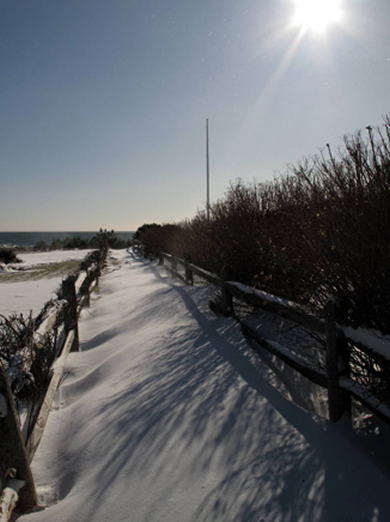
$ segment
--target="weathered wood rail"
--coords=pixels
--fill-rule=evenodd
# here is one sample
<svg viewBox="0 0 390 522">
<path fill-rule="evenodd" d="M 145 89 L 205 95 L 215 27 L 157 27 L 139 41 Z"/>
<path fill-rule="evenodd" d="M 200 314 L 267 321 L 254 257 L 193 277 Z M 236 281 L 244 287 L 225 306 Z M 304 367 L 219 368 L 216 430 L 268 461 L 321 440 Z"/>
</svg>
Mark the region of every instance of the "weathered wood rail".
<svg viewBox="0 0 390 522">
<path fill-rule="evenodd" d="M 57 337 L 55 360 L 50 379 L 39 403 L 35 404 L 33 422 L 29 430 L 23 436 L 18 413 L 15 407 L 15 399 L 11 389 L 12 380 L 14 376 L 9 374 L 0 361 L 0 518 L 4 513 L 7 521 L 17 498 L 19 508 L 30 509 L 37 505 L 37 497 L 30 466 L 43 434 L 56 390 L 63 374 L 65 361 L 70 351 L 79 351 L 78 320 L 82 307 L 89 306 L 91 290 L 98 282 L 107 254 L 107 249 L 103 248 L 88 256 L 80 267 L 80 271 L 67 277 L 62 283 L 62 292 L 61 298 L 44 311 L 42 320 L 35 333 L 39 340 L 50 334 L 53 329 L 62 333 Z"/>
<path fill-rule="evenodd" d="M 323 340 L 326 347 L 326 369 L 314 368 L 303 359 L 289 349 L 261 336 L 249 321 L 236 317 L 240 322 L 243 333 L 259 345 L 316 384 L 328 390 L 328 405 L 329 417 L 332 422 L 337 422 L 345 412 L 351 413 L 351 396 L 365 406 L 385 422 L 390 425 L 390 407 L 381 399 L 369 394 L 361 385 L 351 378 L 350 367 L 350 345 L 369 356 L 378 367 L 390 369 L 390 343 L 389 347 L 389 359 L 377 351 L 369 342 L 365 343 L 349 333 L 349 329 L 340 324 L 337 317 L 337 300 L 330 295 L 322 317 L 313 316 L 304 306 L 250 287 L 237 282 L 226 281 L 223 272 L 218 276 L 192 264 L 187 255 L 184 260 L 165 253 L 159 253 L 159 264 L 163 264 L 175 275 L 188 284 L 193 284 L 194 275 L 221 289 L 221 303 L 210 302 L 211 309 L 226 315 L 234 315 L 234 299 L 238 300 L 257 308 L 267 310 L 319 335 Z M 178 265 L 184 267 L 185 276 L 177 272 Z"/>
</svg>

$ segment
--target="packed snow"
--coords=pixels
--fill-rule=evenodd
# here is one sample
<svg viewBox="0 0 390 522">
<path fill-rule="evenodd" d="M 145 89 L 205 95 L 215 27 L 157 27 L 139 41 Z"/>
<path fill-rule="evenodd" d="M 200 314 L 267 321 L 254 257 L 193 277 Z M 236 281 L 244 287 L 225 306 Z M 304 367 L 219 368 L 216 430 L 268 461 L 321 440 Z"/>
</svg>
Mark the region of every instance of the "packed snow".
<svg viewBox="0 0 390 522">
<path fill-rule="evenodd" d="M 67 262 L 83 260 L 90 250 L 58 250 L 58 251 L 34 253 L 17 253 L 22 263 L 8 265 L 6 271 L 0 271 L 0 314 L 7 316 L 13 313 L 22 313 L 26 315 L 33 309 L 33 315 L 37 315 L 45 303 L 56 296 L 56 292 L 68 270 Z"/>
<path fill-rule="evenodd" d="M 83 313 L 80 323 L 81 352 L 69 354 L 65 370 L 67 377 L 60 388 L 33 466 L 40 502 L 48 507 L 44 511 L 20 517 L 20 522 L 109 521 L 155 522 L 211 521 L 302 522 L 383 521 L 388 519 L 390 482 L 387 428 L 369 415 L 355 432 L 346 420 L 334 425 L 327 420 L 317 400 L 316 387 L 272 357 L 255 355 L 234 319 L 216 316 L 208 309 L 209 287 L 185 287 L 155 263 L 134 258 L 131 253 L 114 251 L 89 309 Z M 379 445 L 382 436 L 386 442 L 384 449 Z"/>
</svg>

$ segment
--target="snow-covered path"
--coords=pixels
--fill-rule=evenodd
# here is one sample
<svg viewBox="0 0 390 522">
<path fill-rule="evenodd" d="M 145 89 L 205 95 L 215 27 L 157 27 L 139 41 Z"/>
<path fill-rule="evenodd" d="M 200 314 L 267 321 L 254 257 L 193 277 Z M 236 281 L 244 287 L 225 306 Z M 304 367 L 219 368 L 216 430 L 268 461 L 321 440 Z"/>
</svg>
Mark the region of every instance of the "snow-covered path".
<svg viewBox="0 0 390 522">
<path fill-rule="evenodd" d="M 155 264 L 135 259 L 126 252 L 115 251 L 100 284 L 100 291 L 80 322 L 81 352 L 70 354 L 67 365 L 68 374 L 59 391 L 55 410 L 51 413 L 42 442 L 32 466 L 41 499 L 54 504 L 43 512 L 20 517 L 21 521 L 42 522 L 165 521 L 169 522 L 230 521 L 282 522 L 303 521 L 387 521 L 390 504 L 390 474 L 376 465 L 346 424 L 332 425 L 321 416 L 303 409 L 288 398 L 288 390 L 262 361 L 253 354 L 234 320 L 217 317 L 207 309 L 208 288 L 190 288 L 177 283 Z"/>
</svg>

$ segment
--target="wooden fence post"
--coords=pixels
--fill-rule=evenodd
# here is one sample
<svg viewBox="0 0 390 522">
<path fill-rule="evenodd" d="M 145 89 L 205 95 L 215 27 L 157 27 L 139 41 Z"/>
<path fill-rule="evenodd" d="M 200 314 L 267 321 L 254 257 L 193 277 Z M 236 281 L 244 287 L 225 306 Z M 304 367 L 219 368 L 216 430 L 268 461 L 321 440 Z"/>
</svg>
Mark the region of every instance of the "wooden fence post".
<svg viewBox="0 0 390 522">
<path fill-rule="evenodd" d="M 100 284 L 99 283 L 99 278 L 101 274 L 101 269 L 100 260 L 99 263 L 97 265 L 95 273 L 96 285 Z"/>
<path fill-rule="evenodd" d="M 189 254 L 185 254 L 184 256 L 185 266 L 185 275 L 186 283 L 190 285 L 193 285 L 193 273 L 189 266 L 191 262 L 191 258 Z"/>
<path fill-rule="evenodd" d="M 225 281 L 226 277 L 226 268 L 222 267 L 220 278 L 221 284 L 221 290 L 222 312 L 224 316 L 234 315 L 233 297 L 228 289 Z"/>
<path fill-rule="evenodd" d="M 16 478 L 22 480 L 26 483 L 21 489 L 19 493 L 19 506 L 23 508 L 30 508 L 37 505 L 37 496 L 26 450 L 19 425 L 19 421 L 8 379 L 2 365 L 0 365 L 0 460 L 1 466 L 5 471 L 13 469 L 16 470 Z"/>
<path fill-rule="evenodd" d="M 108 250 L 107 247 L 101 247 L 98 252 L 99 252 L 99 256 L 97 265 L 96 278 L 96 283 L 98 286 L 99 282 L 99 279 L 101 275 L 101 272 L 105 262 Z"/>
<path fill-rule="evenodd" d="M 339 361 L 339 345 L 337 335 L 337 328 L 335 308 L 336 308 L 336 298 L 333 296 L 329 296 L 325 310 L 326 332 L 326 358 L 328 389 L 328 401 L 329 419 L 333 422 L 337 422 L 341 417 L 344 411 L 344 406 L 341 391 L 339 385 L 339 369 L 338 365 Z"/>
<path fill-rule="evenodd" d="M 177 273 L 177 262 L 176 258 L 172 256 L 171 261 L 171 265 L 172 271 L 174 274 L 175 276 Z"/>
<path fill-rule="evenodd" d="M 63 293 L 65 298 L 68 302 L 68 306 L 65 312 L 65 316 L 64 320 L 66 333 L 73 329 L 75 330 L 75 335 L 74 340 L 71 351 L 79 351 L 79 343 L 78 324 L 77 301 L 76 293 L 75 288 L 75 276 L 70 276 L 62 282 Z"/>
<path fill-rule="evenodd" d="M 80 290 L 81 300 L 80 302 L 83 307 L 90 307 L 90 287 L 93 279 L 92 274 L 92 273 L 89 267 L 85 267 L 86 277 L 81 286 Z"/>
<path fill-rule="evenodd" d="M 164 265 L 164 258 L 162 252 L 160 251 L 158 255 L 158 265 Z"/>
<path fill-rule="evenodd" d="M 341 368 L 341 372 L 339 369 L 339 375 L 348 378 L 350 377 L 350 351 L 347 340 L 342 338 L 338 337 L 338 347 L 339 361 Z M 351 395 L 346 389 L 341 389 L 340 391 L 343 410 L 351 416 L 352 416 L 352 400 Z"/>
</svg>

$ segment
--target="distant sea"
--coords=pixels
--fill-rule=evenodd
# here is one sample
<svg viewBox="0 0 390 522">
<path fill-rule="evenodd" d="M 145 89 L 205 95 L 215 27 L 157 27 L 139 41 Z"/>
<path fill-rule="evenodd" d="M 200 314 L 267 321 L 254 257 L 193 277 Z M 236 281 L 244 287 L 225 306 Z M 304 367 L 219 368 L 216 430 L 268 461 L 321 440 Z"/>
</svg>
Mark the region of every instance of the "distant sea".
<svg viewBox="0 0 390 522">
<path fill-rule="evenodd" d="M 32 246 L 43 240 L 49 245 L 50 245 L 52 241 L 58 239 L 63 240 L 67 238 L 78 237 L 85 239 L 91 239 L 98 231 L 94 231 L 92 232 L 0 232 L 0 245 L 11 245 L 27 247 Z M 122 240 L 131 240 L 134 232 L 129 231 L 127 232 L 115 232 L 118 238 Z"/>
</svg>

